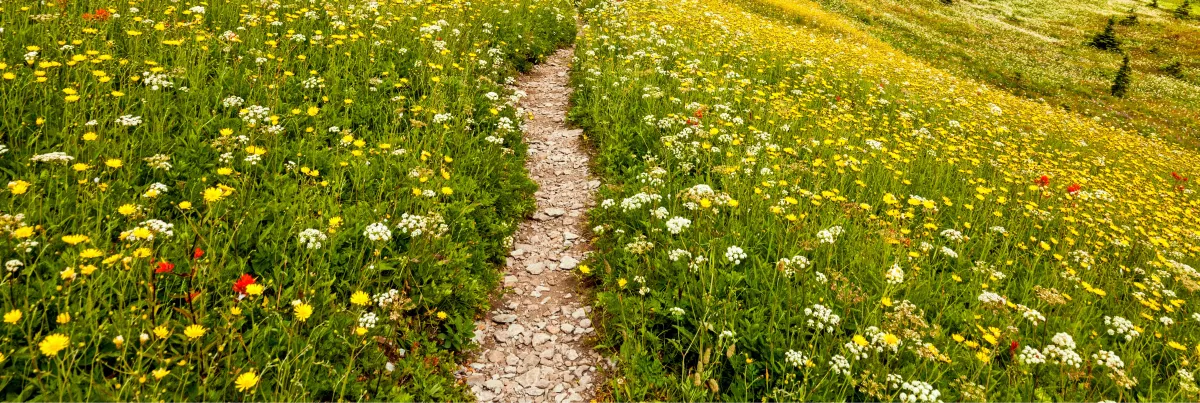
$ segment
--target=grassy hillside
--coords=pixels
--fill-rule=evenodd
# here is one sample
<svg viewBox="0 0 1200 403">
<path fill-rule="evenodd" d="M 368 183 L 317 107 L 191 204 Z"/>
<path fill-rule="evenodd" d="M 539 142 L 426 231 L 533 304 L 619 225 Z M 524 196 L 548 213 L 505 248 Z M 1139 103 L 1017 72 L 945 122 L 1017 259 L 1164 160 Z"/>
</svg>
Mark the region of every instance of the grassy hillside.
<svg viewBox="0 0 1200 403">
<path fill-rule="evenodd" d="M 1200 198 L 1192 188 L 1200 158 L 1195 152 L 948 73 L 856 29 L 855 24 L 810 3 L 791 2 L 790 12 L 764 0 L 631 0 L 619 2 L 585 1 L 583 33 L 577 42 L 573 116 L 592 136 L 607 185 L 600 190 L 604 200 L 591 216 L 597 249 L 580 273 L 598 286 L 598 303 L 605 311 L 603 344 L 617 354 L 619 369 L 609 383 L 615 398 L 624 400 L 1001 401 L 1195 400 L 1199 398 L 1194 373 L 1200 354 L 1200 271 Z"/>
<path fill-rule="evenodd" d="M 515 94 L 505 86 L 515 73 L 574 36 L 573 11 L 569 3 L 542 0 L 425 2 L 191 1 L 17 1 L 0 4 L 0 173 L 6 186 L 0 196 L 0 257 L 5 263 L 0 292 L 0 399 L 11 401 L 463 400 L 469 392 L 454 381 L 458 353 L 471 346 L 474 317 L 486 304 L 517 219 L 532 207 L 533 182 L 526 177 Z"/>
<path fill-rule="evenodd" d="M 1163 0 L 1154 9 L 1149 1 L 1112 1 L 1090 0 L 1071 2 L 1036 0 L 1000 1 L 958 0 L 946 5 L 942 0 L 895 1 L 819 0 L 822 7 L 846 16 L 868 33 L 936 67 L 997 86 L 1031 99 L 1045 101 L 1099 120 L 1103 124 L 1165 138 L 1195 148 L 1200 145 L 1200 16 L 1179 20 L 1173 13 L 1183 1 Z M 1129 54 L 1133 71 L 1131 91 L 1122 99 L 1109 93 L 1122 59 L 1121 52 Z M 1121 43 L 1119 50 L 1104 51 L 1085 45 L 1095 35 L 1103 31 L 1110 17 L 1117 21 L 1115 32 Z M 778 8 L 806 5 L 786 0 L 769 0 Z M 1200 14 L 1200 6 L 1192 2 L 1191 14 Z"/>
</svg>

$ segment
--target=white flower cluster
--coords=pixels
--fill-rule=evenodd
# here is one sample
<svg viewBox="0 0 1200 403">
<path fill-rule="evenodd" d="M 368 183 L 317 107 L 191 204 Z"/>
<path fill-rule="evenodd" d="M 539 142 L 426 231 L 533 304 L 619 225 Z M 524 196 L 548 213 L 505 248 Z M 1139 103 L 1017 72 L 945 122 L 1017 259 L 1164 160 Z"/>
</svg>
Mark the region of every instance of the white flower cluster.
<svg viewBox="0 0 1200 403">
<path fill-rule="evenodd" d="M 836 237 L 840 235 L 844 232 L 842 226 L 834 226 L 827 229 L 819 231 L 817 234 L 817 238 L 819 239 L 820 243 L 825 243 L 832 244 L 836 241 Z"/>
<path fill-rule="evenodd" d="M 681 217 L 674 217 L 666 221 L 666 226 L 668 231 L 672 234 L 677 235 L 690 226 L 691 220 Z"/>
<path fill-rule="evenodd" d="M 978 296 L 978 300 L 985 305 L 998 306 L 1003 306 L 1008 301 L 1003 297 L 993 292 L 988 291 L 984 291 Z"/>
<path fill-rule="evenodd" d="M 358 326 L 364 328 L 369 329 L 375 327 L 377 320 L 377 315 L 372 312 L 364 312 L 358 320 Z"/>
<path fill-rule="evenodd" d="M 1072 366 L 1078 369 L 1083 362 L 1082 357 L 1075 351 L 1076 345 L 1071 336 L 1066 333 L 1058 333 L 1051 339 L 1054 344 L 1047 346 L 1043 349 L 1049 361 L 1064 366 Z"/>
<path fill-rule="evenodd" d="M 390 289 L 389 291 L 377 294 L 372 297 L 376 302 L 378 306 L 385 307 L 397 301 L 399 297 L 399 291 L 395 289 Z"/>
<path fill-rule="evenodd" d="M 791 258 L 781 258 L 777 264 L 777 269 L 783 272 L 785 277 L 790 278 L 794 275 L 796 271 L 805 269 L 811 265 L 811 263 L 807 257 L 798 255 Z"/>
<path fill-rule="evenodd" d="M 653 194 L 639 193 L 622 200 L 620 206 L 622 210 L 627 211 L 637 210 L 647 204 L 657 202 L 661 199 L 661 195 Z"/>
<path fill-rule="evenodd" d="M 1046 320 L 1045 316 L 1036 310 L 1023 305 L 1018 304 L 1017 307 L 1022 312 L 1022 316 L 1036 326 L 1040 323 L 1044 323 Z"/>
<path fill-rule="evenodd" d="M 805 365 L 809 362 L 809 359 L 801 352 L 793 350 L 790 350 L 785 353 L 785 361 L 789 364 L 797 368 L 803 367 Z"/>
<path fill-rule="evenodd" d="M 140 125 L 142 122 L 142 118 L 139 116 L 127 115 L 123 115 L 116 118 L 116 123 L 117 123 L 123 126 L 130 127 Z"/>
<path fill-rule="evenodd" d="M 240 107 L 244 103 L 244 99 L 235 95 L 231 95 L 223 99 L 221 103 L 223 107 L 228 108 L 233 108 Z"/>
<path fill-rule="evenodd" d="M 363 235 L 372 241 L 381 241 L 386 242 L 391 240 L 392 232 L 385 223 L 378 222 L 368 225 L 364 230 Z"/>
<path fill-rule="evenodd" d="M 901 267 L 897 264 L 893 264 L 885 273 L 885 279 L 888 284 L 893 285 L 897 285 L 903 283 L 905 274 Z"/>
<path fill-rule="evenodd" d="M 258 105 L 252 105 L 239 111 L 239 117 L 247 123 L 253 125 L 258 123 L 258 122 L 267 120 L 270 114 L 270 108 Z"/>
<path fill-rule="evenodd" d="M 168 192 L 169 188 L 164 184 L 156 182 L 150 185 L 148 189 L 140 197 L 147 198 L 154 198 L 159 196 Z"/>
<path fill-rule="evenodd" d="M 1092 355 L 1093 359 L 1095 359 L 1097 365 L 1101 365 L 1107 367 L 1113 371 L 1123 369 L 1125 365 L 1123 361 L 1116 353 L 1105 350 L 1101 350 L 1097 353 Z"/>
<path fill-rule="evenodd" d="M 951 241 L 956 241 L 954 242 L 962 241 L 964 238 L 963 234 L 959 231 L 954 229 L 946 229 L 941 232 L 941 236 Z"/>
<path fill-rule="evenodd" d="M 1105 316 L 1104 319 L 1105 324 L 1108 328 L 1106 333 L 1111 336 L 1115 336 L 1119 338 L 1123 337 L 1126 341 L 1130 341 L 1140 335 L 1140 333 L 1132 322 L 1122 317 L 1118 316 L 1113 317 Z"/>
<path fill-rule="evenodd" d="M 8 272 L 13 273 L 17 272 L 20 268 L 24 266 L 24 263 L 19 260 L 15 259 L 11 259 L 5 263 L 5 267 Z"/>
<path fill-rule="evenodd" d="M 35 155 L 30 159 L 35 162 L 50 163 L 60 163 L 64 164 L 73 160 L 73 157 L 63 152 L 53 152 L 49 153 Z"/>
<path fill-rule="evenodd" d="M 682 259 L 690 259 L 692 255 L 691 253 L 685 250 L 681 249 L 675 249 L 668 252 L 668 257 L 670 261 L 674 262 L 678 261 Z"/>
<path fill-rule="evenodd" d="M 847 376 L 851 375 L 850 369 L 851 365 L 849 361 L 845 356 L 839 354 L 832 357 L 829 362 L 831 369 L 834 373 L 843 375 Z"/>
<path fill-rule="evenodd" d="M 941 402 L 940 398 L 940 392 L 929 383 L 921 381 L 906 381 L 901 386 L 902 391 L 899 396 L 901 402 L 908 403 L 932 403 Z"/>
<path fill-rule="evenodd" d="M 309 228 L 300 232 L 298 236 L 299 245 L 307 249 L 322 249 L 323 243 L 327 240 L 327 236 L 322 232 L 313 228 Z"/>
<path fill-rule="evenodd" d="M 439 238 L 448 233 L 449 228 L 444 219 L 440 214 L 432 212 L 425 216 L 411 215 L 405 212 L 401 217 L 397 227 L 399 231 L 412 237 L 418 237 L 424 234 L 428 234 L 434 238 Z"/>
<path fill-rule="evenodd" d="M 728 261 L 734 265 L 741 264 L 742 260 L 747 258 L 747 254 L 743 250 L 743 249 L 737 246 L 729 246 L 725 252 L 725 256 Z"/>
<path fill-rule="evenodd" d="M 817 329 L 818 333 L 823 331 L 828 333 L 832 333 L 840 322 L 840 316 L 836 314 L 830 309 L 820 304 L 815 304 L 804 309 L 804 314 L 809 317 L 806 322 L 809 327 Z"/>
<path fill-rule="evenodd" d="M 1033 365 L 1045 363 L 1046 357 L 1042 352 L 1035 348 L 1026 345 L 1021 352 L 1017 356 L 1018 362 L 1025 365 Z"/>
</svg>

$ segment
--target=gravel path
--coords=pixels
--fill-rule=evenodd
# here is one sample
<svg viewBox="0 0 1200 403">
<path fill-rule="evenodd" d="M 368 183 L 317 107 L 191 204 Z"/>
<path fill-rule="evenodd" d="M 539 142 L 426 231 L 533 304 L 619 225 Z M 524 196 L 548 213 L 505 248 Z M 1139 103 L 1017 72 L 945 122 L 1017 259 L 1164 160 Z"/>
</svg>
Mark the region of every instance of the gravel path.
<svg viewBox="0 0 1200 403">
<path fill-rule="evenodd" d="M 589 155 L 582 149 L 581 130 L 566 128 L 565 121 L 569 92 L 567 73 L 573 50 L 560 50 L 519 80 L 517 87 L 528 95 L 519 104 L 534 117 L 525 124 L 525 139 L 530 148 L 526 165 L 532 177 L 540 186 L 536 194 L 539 209 L 532 217 L 519 225 L 507 263 L 504 287 L 510 289 L 483 321 L 476 323 L 478 340 L 483 347 L 480 357 L 465 371 L 466 381 L 481 402 L 581 402 L 591 400 L 600 356 L 587 347 L 584 340 L 594 331 L 590 317 L 591 307 L 581 305 L 577 282 L 572 271 L 590 247 L 583 235 L 584 214 L 593 203 L 593 193 L 600 183 L 589 175 Z"/>
</svg>

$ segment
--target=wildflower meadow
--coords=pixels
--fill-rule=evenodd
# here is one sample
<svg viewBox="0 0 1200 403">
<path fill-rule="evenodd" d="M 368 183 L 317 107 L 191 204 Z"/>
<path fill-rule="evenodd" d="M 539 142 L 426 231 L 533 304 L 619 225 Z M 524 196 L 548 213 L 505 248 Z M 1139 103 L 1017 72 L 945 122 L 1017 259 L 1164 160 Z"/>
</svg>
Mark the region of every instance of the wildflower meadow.
<svg viewBox="0 0 1200 403">
<path fill-rule="evenodd" d="M 0 288 L 0 396 L 5 400 L 145 400 L 149 401 L 320 400 L 466 400 L 454 376 L 463 352 L 471 348 L 475 315 L 486 306 L 517 219 L 531 209 L 534 185 L 526 175 L 514 76 L 574 37 L 575 13 L 570 3 L 550 0 L 473 1 L 137 1 L 17 1 L 0 4 L 0 168 L 6 185 L 0 198 L 0 253 L 4 266 Z"/>
<path fill-rule="evenodd" d="M 1200 165 L 1189 110 L 1156 117 L 1156 105 L 1193 105 L 1194 74 L 1185 40 L 1157 48 L 1158 34 L 1194 30 L 1190 3 L 1164 0 L 1161 9 L 1128 12 L 1136 22 L 1117 28 L 1129 53 L 1091 48 L 1067 55 L 1069 69 L 1046 65 L 1059 42 L 1027 47 L 1008 42 L 981 49 L 950 41 L 960 25 L 919 26 L 922 14 L 985 21 L 1008 38 L 1044 35 L 993 22 L 1004 1 L 976 11 L 970 0 L 888 4 L 904 16 L 879 16 L 869 3 L 817 0 L 412 0 L 16 1 L 0 3 L 0 137 L 0 397 L 7 401 L 761 401 L 1195 401 L 1200 399 L 1200 198 L 1194 188 Z M 967 62 L 976 50 L 991 61 L 1024 60 L 1015 70 L 1042 73 L 1024 85 Z M 1080 5 L 1029 26 L 1051 29 Z M 1121 64 L 1115 84 L 1095 70 Z M 1075 90 L 1050 97 L 1076 77 L 1089 73 Z M 949 59 L 922 43 L 956 51 Z"/>
<path fill-rule="evenodd" d="M 579 271 L 597 288 L 596 303 L 605 313 L 599 342 L 618 362 L 608 384 L 614 400 L 727 401 L 1193 401 L 1200 397 L 1195 373 L 1200 354 L 1200 316 L 1195 307 L 1200 289 L 1200 200 L 1192 188 L 1200 158 L 1195 152 L 952 75 L 906 55 L 809 2 L 761 0 L 632 0 L 583 2 L 584 24 L 575 49 L 573 115 L 593 140 L 604 185 L 590 219 L 597 250 Z"/>
</svg>

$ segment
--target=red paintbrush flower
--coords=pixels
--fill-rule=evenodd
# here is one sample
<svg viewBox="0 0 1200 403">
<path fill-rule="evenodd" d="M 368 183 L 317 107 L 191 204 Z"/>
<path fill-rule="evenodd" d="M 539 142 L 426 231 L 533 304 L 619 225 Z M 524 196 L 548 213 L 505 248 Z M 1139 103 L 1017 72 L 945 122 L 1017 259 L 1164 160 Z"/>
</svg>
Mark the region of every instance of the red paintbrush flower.
<svg viewBox="0 0 1200 403">
<path fill-rule="evenodd" d="M 239 279 L 234 282 L 233 288 L 237 293 L 245 294 L 247 286 L 255 283 L 256 281 L 251 275 L 247 274 L 243 274 Z"/>
<path fill-rule="evenodd" d="M 198 259 L 205 255 L 205 251 L 202 249 L 197 247 L 194 250 L 192 258 L 194 259 Z"/>
<path fill-rule="evenodd" d="M 164 273 L 168 273 L 172 272 L 175 266 L 174 264 L 164 261 L 158 263 L 157 267 L 153 272 L 157 274 Z"/>
<path fill-rule="evenodd" d="M 1034 181 L 1039 186 L 1043 187 L 1048 186 L 1050 182 L 1050 178 L 1047 175 L 1043 175 Z"/>
<path fill-rule="evenodd" d="M 1073 194 L 1081 190 L 1081 186 L 1077 183 L 1072 183 L 1071 185 L 1067 187 L 1067 191 L 1072 194 Z"/>
</svg>

